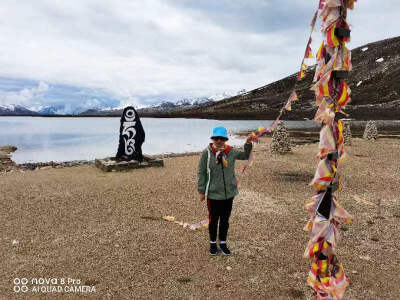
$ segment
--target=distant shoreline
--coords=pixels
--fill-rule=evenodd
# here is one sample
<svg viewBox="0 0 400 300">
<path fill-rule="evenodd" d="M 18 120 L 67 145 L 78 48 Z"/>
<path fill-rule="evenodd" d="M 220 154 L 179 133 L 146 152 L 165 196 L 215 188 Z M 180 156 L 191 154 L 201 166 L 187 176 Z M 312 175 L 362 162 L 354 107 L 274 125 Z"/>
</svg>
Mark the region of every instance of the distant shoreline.
<svg viewBox="0 0 400 300">
<path fill-rule="evenodd" d="M 143 118 L 149 118 L 172 119 L 174 118 L 179 119 L 179 118 L 186 119 L 206 119 L 210 120 L 233 121 L 238 121 L 242 120 L 253 121 L 272 121 L 276 119 L 276 115 L 270 118 L 269 117 L 261 118 L 254 118 L 248 117 L 247 119 L 245 114 L 242 118 L 226 118 L 223 116 L 216 118 L 210 117 L 198 116 L 171 114 L 141 114 L 140 117 Z M 27 117 L 60 118 L 119 118 L 122 116 L 118 115 L 76 115 L 70 114 L 72 115 L 0 115 L 0 117 Z M 366 122 L 372 120 L 377 122 L 381 125 L 385 126 L 385 123 L 390 124 L 395 124 L 396 127 L 400 128 L 400 119 L 358 119 L 354 118 L 349 120 L 352 124 L 356 122 Z M 304 118 L 293 118 L 289 119 L 282 119 L 282 121 L 310 121 L 310 119 Z"/>
</svg>

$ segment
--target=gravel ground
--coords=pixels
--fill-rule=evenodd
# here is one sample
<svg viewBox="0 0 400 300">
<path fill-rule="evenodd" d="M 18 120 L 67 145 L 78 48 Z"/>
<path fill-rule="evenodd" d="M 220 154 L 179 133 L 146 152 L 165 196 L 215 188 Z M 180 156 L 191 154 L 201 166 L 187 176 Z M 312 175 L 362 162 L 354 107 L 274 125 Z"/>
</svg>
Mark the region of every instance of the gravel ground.
<svg viewBox="0 0 400 300">
<path fill-rule="evenodd" d="M 0 173 L 0 214 L 2 222 L 0 233 L 0 299 L 209 299 L 310 299 L 312 291 L 305 285 L 310 263 L 302 257 L 309 235 L 302 230 L 308 219 L 303 202 L 311 198 L 313 190 L 309 185 L 316 166 L 317 144 L 294 147 L 292 153 L 282 156 L 270 154 L 266 149 L 271 139 L 264 139 L 255 148 L 256 161 L 241 178 L 241 193 L 234 201 L 229 238 L 229 244 L 233 253 L 231 257 L 209 257 L 208 252 L 208 230 L 193 231 L 161 219 L 167 214 L 186 222 L 196 222 L 207 218 L 206 204 L 199 201 L 196 189 L 198 156 L 166 158 L 164 168 L 140 169 L 124 173 L 104 173 L 91 165 L 26 172 Z M 398 299 L 400 295 L 399 277 L 400 265 L 400 237 L 399 162 L 400 140 L 384 139 L 372 143 L 353 138 L 353 145 L 346 148 L 350 158 L 344 167 L 343 177 L 344 190 L 338 196 L 339 201 L 355 218 L 355 223 L 341 227 L 342 240 L 338 247 L 338 255 L 351 281 L 345 299 Z M 79 279 L 83 285 L 95 286 L 96 291 L 92 293 L 13 293 L 14 278 L 68 278 Z M 361 199 L 381 204 L 380 216 L 377 206 L 354 201 L 355 194 Z M 237 164 L 238 173 L 243 161 Z"/>
</svg>

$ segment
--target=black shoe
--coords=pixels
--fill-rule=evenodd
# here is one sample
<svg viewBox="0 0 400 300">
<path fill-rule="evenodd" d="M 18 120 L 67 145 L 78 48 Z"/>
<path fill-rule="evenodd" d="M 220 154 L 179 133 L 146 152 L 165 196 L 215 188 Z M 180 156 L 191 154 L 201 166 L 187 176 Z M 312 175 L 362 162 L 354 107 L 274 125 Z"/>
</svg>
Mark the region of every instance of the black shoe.
<svg viewBox="0 0 400 300">
<path fill-rule="evenodd" d="M 231 252 L 227 246 L 227 244 L 226 243 L 222 243 L 221 245 L 220 243 L 220 248 L 222 252 L 223 255 L 227 256 L 231 255 Z"/>
<path fill-rule="evenodd" d="M 212 255 L 213 256 L 218 254 L 219 250 L 216 243 L 210 243 L 210 248 L 209 252 L 211 256 Z"/>
</svg>

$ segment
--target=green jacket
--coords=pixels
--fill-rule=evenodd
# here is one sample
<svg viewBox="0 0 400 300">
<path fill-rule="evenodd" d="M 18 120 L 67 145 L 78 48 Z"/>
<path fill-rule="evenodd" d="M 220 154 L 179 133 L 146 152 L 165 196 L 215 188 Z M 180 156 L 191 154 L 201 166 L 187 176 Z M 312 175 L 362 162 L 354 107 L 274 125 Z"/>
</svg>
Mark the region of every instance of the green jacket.
<svg viewBox="0 0 400 300">
<path fill-rule="evenodd" d="M 206 194 L 206 189 L 209 178 L 207 165 L 209 160 L 210 179 L 207 199 L 224 200 L 234 197 L 238 195 L 237 182 L 235 175 L 235 160 L 246 160 L 249 158 L 252 148 L 252 144 L 246 144 L 244 146 L 244 152 L 232 148 L 226 157 L 228 165 L 227 169 L 222 163 L 218 164 L 216 162 L 216 156 L 211 149 L 210 145 L 203 151 L 200 160 L 198 170 L 198 192 L 202 194 Z M 210 156 L 208 161 L 208 155 Z"/>
</svg>

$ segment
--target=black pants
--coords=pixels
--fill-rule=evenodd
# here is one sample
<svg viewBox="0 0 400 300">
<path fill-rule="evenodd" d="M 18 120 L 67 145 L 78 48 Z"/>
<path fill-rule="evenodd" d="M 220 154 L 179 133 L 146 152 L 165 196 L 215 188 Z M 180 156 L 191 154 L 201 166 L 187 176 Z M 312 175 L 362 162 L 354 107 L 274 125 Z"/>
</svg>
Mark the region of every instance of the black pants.
<svg viewBox="0 0 400 300">
<path fill-rule="evenodd" d="M 226 241 L 228 231 L 229 227 L 229 218 L 232 210 L 233 198 L 225 200 L 216 200 L 208 199 L 207 202 L 209 214 L 209 229 L 210 241 L 216 241 L 217 237 L 218 222 L 219 220 L 219 241 Z"/>
</svg>

